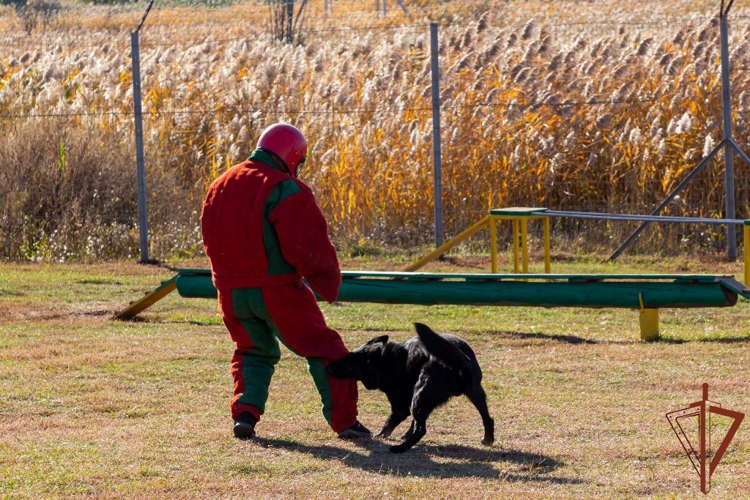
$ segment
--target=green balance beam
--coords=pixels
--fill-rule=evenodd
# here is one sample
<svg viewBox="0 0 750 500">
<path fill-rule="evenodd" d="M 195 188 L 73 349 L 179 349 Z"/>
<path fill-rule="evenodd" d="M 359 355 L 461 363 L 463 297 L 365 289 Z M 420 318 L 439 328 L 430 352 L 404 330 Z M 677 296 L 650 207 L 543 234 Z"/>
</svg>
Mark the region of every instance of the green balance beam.
<svg viewBox="0 0 750 500">
<path fill-rule="evenodd" d="M 337 300 L 344 302 L 375 302 L 379 303 L 432 305 L 441 304 L 470 305 L 563 307 L 650 309 L 669 308 L 726 307 L 736 305 L 739 293 L 750 299 L 750 290 L 730 276 L 690 275 L 518 275 L 354 272 L 345 271 Z M 209 271 L 184 269 L 177 277 L 176 282 L 178 293 L 184 297 L 217 297 Z"/>
<path fill-rule="evenodd" d="M 659 337 L 659 308 L 729 307 L 736 304 L 739 294 L 750 300 L 750 289 L 730 276 L 696 275 L 607 275 L 517 274 L 511 275 L 489 274 L 449 274 L 398 272 L 361 272 L 343 271 L 338 301 L 429 305 L 444 304 L 467 305 L 614 308 L 638 309 L 640 316 L 641 340 L 651 340 Z M 133 317 L 176 288 L 182 297 L 216 298 L 217 293 L 208 270 L 181 269 L 177 275 L 114 317 L 124 319 Z"/>
</svg>

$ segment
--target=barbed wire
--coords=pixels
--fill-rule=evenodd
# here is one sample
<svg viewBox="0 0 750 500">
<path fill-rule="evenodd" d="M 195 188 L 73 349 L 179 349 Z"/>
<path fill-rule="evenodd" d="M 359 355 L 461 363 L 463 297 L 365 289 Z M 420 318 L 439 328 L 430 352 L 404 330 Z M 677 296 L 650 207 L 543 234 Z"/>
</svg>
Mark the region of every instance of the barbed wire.
<svg viewBox="0 0 750 500">
<path fill-rule="evenodd" d="M 232 109 L 228 108 L 214 109 L 180 110 L 151 110 L 144 112 L 142 116 L 176 115 L 238 113 L 251 114 L 257 113 L 266 114 L 288 114 L 293 115 L 304 114 L 334 115 L 379 113 L 396 111 L 407 113 L 425 112 L 432 111 L 432 107 L 401 108 L 393 105 L 383 108 L 334 108 L 322 110 L 298 109 L 279 110 L 275 109 Z M 634 99 L 616 99 L 581 101 L 568 101 L 556 103 L 546 102 L 520 103 L 513 101 L 506 101 L 498 103 L 466 103 L 451 105 L 442 105 L 440 110 L 483 108 L 506 108 L 512 106 L 517 109 L 531 109 L 543 107 L 556 107 L 598 105 L 607 105 L 653 103 L 664 97 L 673 96 L 677 93 L 667 93 L 657 97 Z M 0 111 L 0 119 L 20 119 L 111 116 L 133 116 L 133 111 L 104 111 L 100 112 L 8 114 Z"/>
</svg>

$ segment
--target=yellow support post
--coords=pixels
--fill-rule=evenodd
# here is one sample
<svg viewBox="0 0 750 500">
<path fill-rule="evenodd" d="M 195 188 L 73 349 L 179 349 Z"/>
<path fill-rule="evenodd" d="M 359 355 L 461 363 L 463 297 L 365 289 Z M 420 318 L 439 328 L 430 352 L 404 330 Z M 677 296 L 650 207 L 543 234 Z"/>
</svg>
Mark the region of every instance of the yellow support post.
<svg viewBox="0 0 750 500">
<path fill-rule="evenodd" d="M 512 219 L 512 231 L 513 247 L 514 269 L 514 273 L 517 274 L 519 273 L 519 245 L 518 241 L 519 233 L 519 224 L 517 219 Z"/>
<path fill-rule="evenodd" d="M 646 341 L 655 340 L 659 338 L 659 309 L 641 309 L 639 312 L 639 316 L 641 340 Z"/>
<path fill-rule="evenodd" d="M 521 236 L 522 258 L 522 272 L 526 275 L 528 272 L 528 232 L 528 218 L 525 217 L 521 219 Z M 528 279 L 522 280 L 528 282 Z"/>
<path fill-rule="evenodd" d="M 490 216 L 488 215 L 472 226 L 447 242 L 440 247 L 434 250 L 418 261 L 403 270 L 407 272 L 415 271 L 428 263 L 433 261 L 477 232 L 485 227 L 489 224 Z"/>
<path fill-rule="evenodd" d="M 550 274 L 551 268 L 550 262 L 549 241 L 549 218 L 542 214 L 548 209 L 544 208 L 524 207 L 510 207 L 501 209 L 492 209 L 490 215 L 496 220 L 510 220 L 512 223 L 513 234 L 512 235 L 513 253 L 514 273 L 520 274 L 521 265 L 523 268 L 523 273 L 528 273 L 528 221 L 534 219 L 543 219 L 545 231 L 545 272 Z"/>
<path fill-rule="evenodd" d="M 543 220 L 544 242 L 544 257 L 545 273 L 547 274 L 551 273 L 550 231 L 550 226 L 549 217 L 544 217 Z"/>
<path fill-rule="evenodd" d="M 550 226 L 549 217 L 543 217 L 544 241 L 544 259 L 545 273 L 550 275 L 551 271 L 551 261 L 550 238 Z M 551 280 L 547 279 L 546 282 L 551 282 Z"/>
<path fill-rule="evenodd" d="M 646 309 L 644 305 L 642 293 L 639 293 L 639 300 L 640 304 L 639 319 L 641 335 L 641 340 L 646 341 L 655 340 L 659 338 L 659 311 L 655 308 L 650 308 Z"/>
<path fill-rule="evenodd" d="M 491 271 L 493 274 L 497 273 L 497 236 L 496 219 L 492 216 L 490 216 L 489 224 L 490 228 L 491 257 Z"/>
<path fill-rule="evenodd" d="M 527 240 L 528 232 L 528 219 L 524 217 L 521 220 L 521 234 L 522 256 L 522 268 L 524 274 L 528 273 L 528 244 Z"/>
</svg>

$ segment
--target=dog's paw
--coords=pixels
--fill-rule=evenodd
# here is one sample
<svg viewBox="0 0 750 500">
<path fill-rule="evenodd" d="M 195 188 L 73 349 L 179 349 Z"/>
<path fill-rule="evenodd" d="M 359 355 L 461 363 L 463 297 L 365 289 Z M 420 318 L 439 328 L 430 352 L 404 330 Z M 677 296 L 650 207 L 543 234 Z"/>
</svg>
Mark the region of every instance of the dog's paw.
<svg viewBox="0 0 750 500">
<path fill-rule="evenodd" d="M 485 437 L 481 440 L 481 444 L 485 445 L 486 446 L 491 446 L 494 442 L 494 437 Z"/>
<path fill-rule="evenodd" d="M 406 447 L 402 445 L 399 445 L 395 446 L 390 446 L 389 451 L 395 454 L 399 454 L 403 453 L 409 449 L 409 447 Z"/>
</svg>

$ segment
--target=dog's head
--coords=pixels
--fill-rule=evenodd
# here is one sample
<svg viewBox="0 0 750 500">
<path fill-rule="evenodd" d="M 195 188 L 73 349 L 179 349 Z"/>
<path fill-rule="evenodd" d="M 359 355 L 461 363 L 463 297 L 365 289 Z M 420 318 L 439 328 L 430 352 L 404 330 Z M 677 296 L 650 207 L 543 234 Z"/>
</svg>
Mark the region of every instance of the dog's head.
<svg viewBox="0 0 750 500">
<path fill-rule="evenodd" d="M 376 389 L 379 387 L 381 370 L 380 361 L 383 356 L 389 337 L 385 335 L 373 339 L 362 346 L 349 353 L 342 359 L 331 363 L 326 369 L 327 373 L 336 378 L 353 379 L 360 380 L 367 389 Z"/>
</svg>

